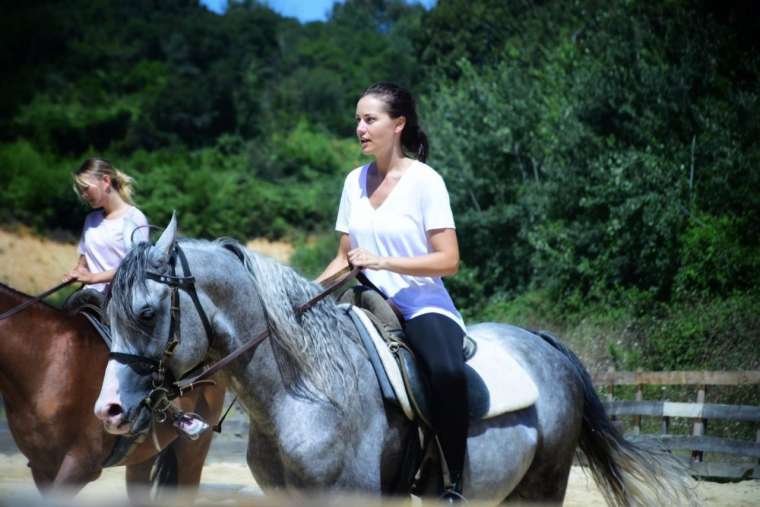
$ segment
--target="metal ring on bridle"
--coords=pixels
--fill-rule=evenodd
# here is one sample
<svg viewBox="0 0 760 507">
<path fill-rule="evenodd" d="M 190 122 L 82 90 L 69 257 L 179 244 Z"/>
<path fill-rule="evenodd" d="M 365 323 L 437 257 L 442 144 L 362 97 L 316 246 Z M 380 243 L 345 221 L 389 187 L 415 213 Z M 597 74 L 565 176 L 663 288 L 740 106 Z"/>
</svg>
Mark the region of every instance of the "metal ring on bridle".
<svg viewBox="0 0 760 507">
<path fill-rule="evenodd" d="M 136 228 L 132 230 L 130 237 L 130 244 L 134 244 L 134 234 L 140 229 L 145 228 L 163 231 L 163 228 L 150 224 L 145 224 L 143 225 L 137 226 Z"/>
<path fill-rule="evenodd" d="M 156 387 L 150 391 L 144 401 L 147 407 L 156 415 L 159 422 L 164 422 L 167 418 L 166 413 L 171 405 L 171 402 L 168 397 L 168 389 L 161 387 Z"/>
</svg>

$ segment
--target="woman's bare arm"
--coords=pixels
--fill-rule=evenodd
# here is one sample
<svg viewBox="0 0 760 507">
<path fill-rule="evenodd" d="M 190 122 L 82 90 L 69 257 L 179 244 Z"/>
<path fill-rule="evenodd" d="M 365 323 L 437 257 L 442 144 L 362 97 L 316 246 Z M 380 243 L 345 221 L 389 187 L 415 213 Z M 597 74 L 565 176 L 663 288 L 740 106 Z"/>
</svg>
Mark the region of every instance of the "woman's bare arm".
<svg viewBox="0 0 760 507">
<path fill-rule="evenodd" d="M 350 249 L 350 240 L 348 234 L 342 233 L 340 235 L 338 249 L 335 257 L 328 265 L 325 269 L 315 280 L 318 283 L 320 283 L 337 273 L 348 265 L 348 253 Z"/>
</svg>

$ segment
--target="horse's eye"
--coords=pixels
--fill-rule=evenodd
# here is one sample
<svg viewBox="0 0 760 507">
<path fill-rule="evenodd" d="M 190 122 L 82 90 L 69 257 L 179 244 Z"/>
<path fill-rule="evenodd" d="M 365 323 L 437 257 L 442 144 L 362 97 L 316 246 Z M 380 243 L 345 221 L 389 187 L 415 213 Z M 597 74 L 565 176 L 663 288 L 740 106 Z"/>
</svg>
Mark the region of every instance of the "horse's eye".
<svg viewBox="0 0 760 507">
<path fill-rule="evenodd" d="M 144 321 L 148 321 L 152 320 L 155 316 L 155 311 L 153 307 L 149 306 L 144 306 L 139 312 L 139 318 Z"/>
<path fill-rule="evenodd" d="M 160 269 L 168 264 L 168 257 L 164 254 L 153 253 L 150 258 L 150 264 L 156 269 Z"/>
</svg>

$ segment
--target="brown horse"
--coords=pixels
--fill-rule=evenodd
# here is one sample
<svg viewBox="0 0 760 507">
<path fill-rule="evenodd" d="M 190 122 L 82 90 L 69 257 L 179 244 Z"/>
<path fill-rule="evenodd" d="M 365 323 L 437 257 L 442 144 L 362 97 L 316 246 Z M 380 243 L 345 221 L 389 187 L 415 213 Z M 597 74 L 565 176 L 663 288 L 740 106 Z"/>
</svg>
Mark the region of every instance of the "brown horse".
<svg viewBox="0 0 760 507">
<path fill-rule="evenodd" d="M 108 359 L 108 350 L 102 339 L 82 315 L 71 315 L 50 305 L 38 301 L 22 312 L 0 321 L 0 393 L 3 397 L 9 428 L 18 447 L 28 460 L 35 484 L 43 492 L 53 489 L 76 493 L 89 482 L 98 478 L 116 443 L 116 438 L 105 431 L 93 412 Z M 212 436 L 210 431 L 193 441 L 178 437 L 169 422 L 155 425 L 151 434 L 117 465 L 127 465 L 127 488 L 131 497 L 148 485 L 151 468 L 158 458 L 162 466 L 176 466 L 176 485 L 188 489 L 197 488 Z M 196 412 L 212 424 L 217 423 L 224 401 L 224 386 L 217 385 L 205 387 L 180 399 L 177 406 L 184 411 Z M 0 313 L 29 300 L 29 296 L 0 283 Z"/>
</svg>

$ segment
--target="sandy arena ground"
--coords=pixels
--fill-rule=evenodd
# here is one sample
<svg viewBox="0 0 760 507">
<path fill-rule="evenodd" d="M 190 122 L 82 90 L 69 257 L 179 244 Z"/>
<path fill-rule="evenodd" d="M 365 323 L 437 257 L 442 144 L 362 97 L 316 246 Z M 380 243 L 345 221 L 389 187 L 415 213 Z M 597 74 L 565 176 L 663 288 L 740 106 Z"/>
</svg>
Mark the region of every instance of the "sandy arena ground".
<svg viewBox="0 0 760 507">
<path fill-rule="evenodd" d="M 229 461 L 213 462 L 205 466 L 197 504 L 231 505 L 239 501 L 248 505 L 272 505 L 263 498 L 248 469 L 241 459 L 234 458 Z M 29 505 L 28 501 L 40 498 L 33 486 L 31 475 L 21 454 L 0 454 L 0 505 Z M 698 482 L 697 493 L 705 506 L 722 506 L 741 507 L 760 506 L 760 481 L 743 481 L 738 483 L 722 484 L 707 482 Z M 123 467 L 105 469 L 101 478 L 85 487 L 75 502 L 80 505 L 103 505 L 107 499 L 110 505 L 121 505 L 127 501 Z M 591 480 L 580 467 L 573 467 L 570 479 L 565 505 L 569 507 L 601 507 L 605 505 L 603 498 Z M 297 505 L 316 505 L 301 498 Z"/>
</svg>

